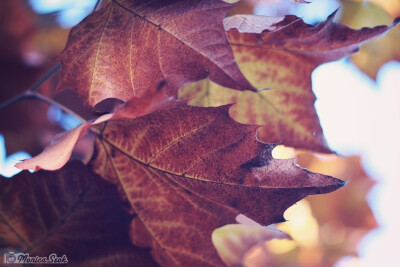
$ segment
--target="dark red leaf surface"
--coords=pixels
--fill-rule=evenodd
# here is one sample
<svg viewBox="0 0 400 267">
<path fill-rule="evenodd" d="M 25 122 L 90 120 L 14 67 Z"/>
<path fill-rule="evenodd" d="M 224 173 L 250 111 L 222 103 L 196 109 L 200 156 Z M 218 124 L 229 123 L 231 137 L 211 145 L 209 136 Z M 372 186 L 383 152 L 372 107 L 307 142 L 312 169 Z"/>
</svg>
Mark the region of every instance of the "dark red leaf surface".
<svg viewBox="0 0 400 267">
<path fill-rule="evenodd" d="M 152 259 L 148 251 L 134 247 L 130 242 L 128 236 L 129 223 L 132 217 L 125 213 L 122 208 L 121 202 L 116 191 L 115 186 L 101 179 L 80 162 L 70 162 L 62 169 L 55 172 L 40 171 L 34 174 L 25 171 L 10 179 L 0 177 L 0 249 L 4 252 L 21 252 L 28 253 L 32 256 L 47 257 L 54 252 L 59 256 L 66 255 L 70 266 L 131 266 L 137 264 L 137 266 L 158 266 Z"/>
<path fill-rule="evenodd" d="M 114 98 L 126 101 L 133 96 L 140 97 L 147 91 L 163 85 L 168 95 L 175 96 L 176 92 L 183 84 L 200 80 L 209 76 L 211 80 L 224 86 L 240 90 L 255 90 L 244 77 L 237 66 L 222 23 L 223 18 L 232 5 L 220 0 L 203 0 L 194 2 L 190 0 L 167 1 L 157 0 L 150 1 L 108 0 L 104 4 L 101 10 L 89 16 L 81 23 L 72 29 L 65 49 L 60 56 L 62 64 L 62 81 L 58 89 L 72 88 L 80 97 L 85 104 L 94 106 L 103 100 L 109 98 Z"/>
<path fill-rule="evenodd" d="M 327 193 L 337 189 L 344 185 L 343 181 L 327 176 L 312 173 L 295 165 L 293 160 L 277 160 L 272 158 L 271 151 L 275 145 L 265 145 L 255 139 L 257 127 L 242 125 L 233 121 L 228 114 L 228 106 L 216 108 L 198 108 L 186 106 L 157 112 L 132 120 L 127 119 L 110 121 L 104 126 L 100 126 L 101 135 L 97 143 L 97 157 L 92 163 L 96 172 L 119 186 L 122 197 L 138 215 L 141 223 L 133 223 L 132 230 L 134 237 L 146 230 L 145 241 L 134 241 L 152 246 L 156 260 L 166 266 L 174 265 L 183 266 L 209 266 L 222 265 L 211 243 L 211 234 L 214 229 L 228 223 L 234 222 L 235 216 L 241 213 L 264 225 L 283 221 L 283 212 L 297 201 L 311 194 Z"/>
</svg>

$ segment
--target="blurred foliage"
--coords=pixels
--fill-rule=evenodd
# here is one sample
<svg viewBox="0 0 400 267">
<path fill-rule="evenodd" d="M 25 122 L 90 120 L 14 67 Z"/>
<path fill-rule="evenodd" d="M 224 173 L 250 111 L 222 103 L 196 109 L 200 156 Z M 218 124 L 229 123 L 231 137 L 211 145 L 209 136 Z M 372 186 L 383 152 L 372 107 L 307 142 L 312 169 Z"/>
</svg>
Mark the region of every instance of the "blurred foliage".
<svg viewBox="0 0 400 267">
<path fill-rule="evenodd" d="M 53 59 L 59 51 L 55 51 L 50 54 L 42 54 L 34 52 L 43 50 L 37 47 L 42 47 L 46 40 L 36 41 L 43 30 L 35 25 L 36 14 L 30 10 L 25 2 L 12 0 L 2 0 L 0 4 L 0 69 L 1 73 L 0 78 L 0 101 L 1 103 L 13 97 L 26 90 L 44 74 L 50 66 L 54 64 Z M 46 119 L 48 106 L 47 104 L 34 100 L 30 100 L 20 102 L 0 111 L 0 132 L 5 136 L 7 153 L 10 154 L 20 150 L 24 150 L 30 154 L 35 154 L 41 151 L 42 147 L 56 131 L 60 130 L 57 126 L 53 125 Z M 50 95 L 57 81 L 56 76 L 55 79 L 51 79 L 41 86 L 40 92 L 45 95 Z M 42 60 L 41 64 L 31 64 L 39 57 L 46 60 Z M 65 40 L 60 39 L 59 47 Z"/>
<path fill-rule="evenodd" d="M 342 16 L 340 22 L 354 28 L 368 27 L 385 24 L 389 26 L 396 17 L 396 16 L 400 16 L 400 1 L 390 1 L 374 0 L 369 2 L 353 1 L 346 1 L 348 0 L 342 2 Z M 361 70 L 371 78 L 376 80 L 377 74 L 381 66 L 387 62 L 393 60 L 400 61 L 400 27 L 397 26 L 381 38 L 376 39 L 363 45 L 358 53 L 352 56 L 351 59 Z"/>
<path fill-rule="evenodd" d="M 340 0 L 340 10 L 336 20 L 341 23 L 353 28 L 370 27 L 381 25 L 390 25 L 396 17 L 400 17 L 400 0 Z M 381 66 L 387 62 L 393 60 L 400 61 L 400 26 L 397 26 L 382 37 L 369 42 L 365 44 L 361 47 L 360 52 L 352 56 L 351 59 L 356 66 L 363 72 L 368 75 L 371 79 L 376 80 L 377 74 Z M 307 8 L 307 4 L 302 4 L 287 0 L 243 0 L 231 11 L 230 15 L 242 13 L 251 14 L 257 4 L 268 4 L 269 13 L 281 16 L 291 12 L 296 13 L 296 8 L 300 7 Z M 325 0 L 336 3 L 336 0 Z M 312 2 L 323 1 L 321 0 L 314 0 Z"/>
<path fill-rule="evenodd" d="M 0 104 L 26 90 L 37 81 L 58 62 L 57 57 L 64 47 L 68 37 L 69 29 L 63 29 L 55 22 L 55 14 L 40 15 L 36 13 L 30 8 L 28 0 L 1 0 L 0 6 Z M 25 100 L 4 109 L 0 110 L 0 131 L 5 137 L 7 155 L 23 150 L 31 154 L 38 154 L 54 135 L 62 130 L 58 125 L 48 120 L 47 116 L 49 105 L 37 100 Z M 53 97 L 56 85 L 60 79 L 58 73 L 39 87 L 38 92 L 48 97 Z M 56 98 L 64 104 L 68 103 L 69 107 L 75 111 L 81 108 L 80 102 L 66 90 L 61 97 Z"/>
</svg>

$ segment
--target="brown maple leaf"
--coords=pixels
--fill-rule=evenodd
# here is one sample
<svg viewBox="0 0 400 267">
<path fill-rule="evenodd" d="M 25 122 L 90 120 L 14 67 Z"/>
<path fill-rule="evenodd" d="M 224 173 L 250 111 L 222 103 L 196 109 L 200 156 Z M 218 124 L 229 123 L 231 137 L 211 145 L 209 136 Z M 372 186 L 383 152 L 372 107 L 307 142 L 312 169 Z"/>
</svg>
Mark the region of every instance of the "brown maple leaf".
<svg viewBox="0 0 400 267">
<path fill-rule="evenodd" d="M 218 266 L 222 264 L 211 242 L 212 231 L 218 227 L 234 222 L 235 216 L 241 213 L 264 225 L 282 221 L 285 209 L 299 200 L 311 194 L 317 194 L 330 192 L 344 185 L 343 181 L 327 176 L 312 173 L 295 165 L 293 160 L 277 160 L 272 158 L 271 151 L 276 145 L 265 145 L 256 140 L 256 126 L 247 126 L 235 122 L 228 116 L 228 106 L 216 108 L 200 108 L 186 106 L 156 112 L 133 120 L 127 119 L 109 121 L 103 126 L 96 126 L 101 134 L 97 142 L 97 154 L 92 163 L 94 170 L 106 179 L 118 185 L 122 197 L 138 216 L 132 223 L 132 236 L 141 238 L 131 238 L 139 245 L 153 247 L 153 254 L 156 260 L 166 266 Z"/>
<path fill-rule="evenodd" d="M 326 195 L 322 198 L 312 196 L 288 209 L 285 214 L 290 218 L 288 222 L 277 225 L 279 229 L 288 233 L 293 237 L 292 241 L 283 242 L 278 239 L 266 244 L 266 250 L 262 251 L 256 255 L 252 255 L 255 260 L 269 263 L 269 265 L 263 264 L 244 266 L 297 266 L 301 267 L 318 266 L 335 266 L 339 259 L 350 256 L 358 256 L 359 252 L 360 241 L 377 226 L 376 220 L 366 200 L 369 191 L 375 182 L 366 174 L 361 165 L 360 156 L 354 156 L 342 158 L 332 155 L 317 155 L 307 152 L 299 152 L 297 163 L 301 166 L 316 172 L 339 177 L 345 177 L 351 181 L 346 187 L 333 194 Z M 301 222 L 296 224 L 296 218 L 303 217 Z"/>
<path fill-rule="evenodd" d="M 224 22 L 235 57 L 241 69 L 252 84 L 259 88 L 271 88 L 260 92 L 238 92 L 224 88 L 208 80 L 201 81 L 183 88 L 179 92 L 181 98 L 191 98 L 190 104 L 201 106 L 216 106 L 235 102 L 230 111 L 232 118 L 241 123 L 262 125 L 258 132 L 257 138 L 263 142 L 272 143 L 282 143 L 288 146 L 313 150 L 327 153 L 331 152 L 327 145 L 314 107 L 315 97 L 311 89 L 311 73 L 320 64 L 342 58 L 356 52 L 362 43 L 386 32 L 400 21 L 396 21 L 390 26 L 382 26 L 354 30 L 347 27 L 333 22 L 334 13 L 327 20 L 315 26 L 306 24 L 300 18 L 290 15 L 279 22 L 280 19 L 250 15 L 238 15 L 226 18 Z"/>
<path fill-rule="evenodd" d="M 101 179 L 80 162 L 70 162 L 62 169 L 55 172 L 40 171 L 34 174 L 23 172 L 10 179 L 0 177 L 0 249 L 3 253 L 14 252 L 20 252 L 29 253 L 31 257 L 47 257 L 54 252 L 59 257 L 66 255 L 69 264 L 73 266 L 132 266 L 133 262 L 141 266 L 157 266 L 150 256 L 148 251 L 133 246 L 128 237 L 129 223 L 132 217 L 123 211 L 115 186 Z"/>
<path fill-rule="evenodd" d="M 72 88 L 80 97 L 85 104 L 92 106 L 107 98 L 114 98 L 126 101 L 133 96 L 140 97 L 147 91 L 164 84 L 169 95 L 174 96 L 176 92 L 183 84 L 193 82 L 208 77 L 215 82 L 224 86 L 240 90 L 256 90 L 248 82 L 240 71 L 236 63 L 223 26 L 223 18 L 232 5 L 220 0 L 203 0 L 199 1 L 183 0 L 171 1 L 155 0 L 151 1 L 107 0 L 99 12 L 90 15 L 81 23 L 72 29 L 65 49 L 60 55 L 62 66 L 62 80 L 58 88 Z"/>
</svg>

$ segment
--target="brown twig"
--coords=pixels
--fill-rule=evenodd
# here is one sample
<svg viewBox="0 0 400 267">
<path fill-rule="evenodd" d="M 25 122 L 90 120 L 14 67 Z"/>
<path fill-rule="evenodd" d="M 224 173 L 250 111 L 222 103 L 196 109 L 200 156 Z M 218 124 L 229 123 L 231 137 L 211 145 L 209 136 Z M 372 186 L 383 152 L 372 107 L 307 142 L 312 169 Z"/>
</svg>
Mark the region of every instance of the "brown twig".
<svg viewBox="0 0 400 267">
<path fill-rule="evenodd" d="M 35 83 L 27 90 L 11 99 L 8 100 L 1 104 L 0 105 L 0 110 L 4 109 L 23 100 L 30 99 L 37 99 L 59 108 L 65 112 L 72 115 L 82 122 L 86 122 L 86 120 L 76 113 L 67 107 L 35 91 L 45 82 L 61 69 L 61 64 L 58 64 L 52 68 L 49 72 Z"/>
</svg>

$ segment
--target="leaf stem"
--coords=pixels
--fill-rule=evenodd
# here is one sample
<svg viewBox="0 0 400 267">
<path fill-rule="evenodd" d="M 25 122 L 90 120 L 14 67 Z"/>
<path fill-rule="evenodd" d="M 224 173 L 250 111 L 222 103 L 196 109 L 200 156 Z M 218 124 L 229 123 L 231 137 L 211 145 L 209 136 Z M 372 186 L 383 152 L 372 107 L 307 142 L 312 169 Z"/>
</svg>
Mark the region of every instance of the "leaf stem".
<svg viewBox="0 0 400 267">
<path fill-rule="evenodd" d="M 0 104 L 0 110 L 1 110 L 18 102 L 26 98 L 25 92 L 21 93 L 23 94 L 18 95 L 15 97 L 6 101 L 5 102 Z"/>
</svg>

